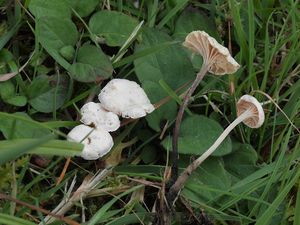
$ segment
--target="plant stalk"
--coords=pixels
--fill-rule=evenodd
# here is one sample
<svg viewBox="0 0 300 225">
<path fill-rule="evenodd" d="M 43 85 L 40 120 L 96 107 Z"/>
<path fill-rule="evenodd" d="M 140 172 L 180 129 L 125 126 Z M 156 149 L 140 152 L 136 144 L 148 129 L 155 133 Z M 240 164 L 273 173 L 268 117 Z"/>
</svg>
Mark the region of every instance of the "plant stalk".
<svg viewBox="0 0 300 225">
<path fill-rule="evenodd" d="M 201 81 L 203 80 L 203 78 L 207 72 L 209 67 L 208 65 L 204 64 L 201 69 L 198 73 L 196 77 L 196 78 L 186 94 L 180 107 L 176 118 L 175 125 L 173 132 L 172 145 L 172 164 L 171 175 L 170 186 L 172 186 L 177 179 L 178 177 L 178 160 L 179 156 L 178 151 L 178 139 L 179 135 L 180 127 L 184 113 L 184 111 L 188 104 L 189 100 Z"/>
<path fill-rule="evenodd" d="M 194 171 L 201 165 L 203 161 L 209 157 L 218 147 L 233 129 L 240 123 L 246 119 L 252 116 L 252 114 L 251 110 L 247 110 L 243 113 L 232 122 L 223 132 L 217 139 L 211 147 L 207 150 L 199 157 L 195 160 L 185 169 L 172 186 L 169 191 L 169 195 L 171 196 L 171 200 L 177 199 L 176 198 L 180 191 L 183 187 L 186 181 L 192 173 Z"/>
</svg>

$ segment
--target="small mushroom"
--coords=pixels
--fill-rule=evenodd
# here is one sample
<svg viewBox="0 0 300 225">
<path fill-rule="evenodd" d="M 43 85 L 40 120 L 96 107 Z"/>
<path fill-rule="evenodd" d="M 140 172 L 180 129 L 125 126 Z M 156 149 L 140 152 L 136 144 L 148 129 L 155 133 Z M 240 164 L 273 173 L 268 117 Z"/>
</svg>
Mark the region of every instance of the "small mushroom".
<svg viewBox="0 0 300 225">
<path fill-rule="evenodd" d="M 100 128 L 93 128 L 82 124 L 75 127 L 69 132 L 67 136 L 67 140 L 73 142 L 78 142 L 83 144 L 84 146 L 81 156 L 83 158 L 86 160 L 95 160 L 105 155 L 110 151 L 113 146 L 113 140 L 110 134 L 106 131 Z"/>
<path fill-rule="evenodd" d="M 212 146 L 202 155 L 196 160 L 200 163 L 205 160 L 208 156 L 212 154 L 228 135 L 238 124 L 242 122 L 246 125 L 251 128 L 259 128 L 263 123 L 265 118 L 263 109 L 261 105 L 258 101 L 257 99 L 252 96 L 249 95 L 245 95 L 241 97 L 237 103 L 237 113 L 238 117 L 230 124 L 218 138 Z"/>
<path fill-rule="evenodd" d="M 244 120 L 243 121 L 244 124 L 251 128 L 258 128 L 263 124 L 265 117 L 264 112 L 262 106 L 262 104 L 257 101 L 257 99 L 252 96 L 248 95 L 243 95 L 239 100 L 237 104 L 237 113 L 238 117 L 240 116 L 249 109 L 253 110 L 252 111 L 252 116 Z"/>
<path fill-rule="evenodd" d="M 97 128 L 101 128 L 109 132 L 111 132 L 117 130 L 120 126 L 120 121 L 118 117 L 115 113 L 106 111 L 101 105 L 100 103 L 88 102 L 90 103 L 86 103 L 80 110 L 82 118 L 79 120 L 86 125 L 93 125 Z"/>
<path fill-rule="evenodd" d="M 227 48 L 218 43 L 213 37 L 209 36 L 206 32 L 202 31 L 194 31 L 189 33 L 184 41 L 183 45 L 193 51 L 194 53 L 199 54 L 203 57 L 204 62 L 203 64 L 209 66 L 208 71 L 213 74 L 218 75 L 230 74 L 235 73 L 240 66 L 232 57 L 229 52 Z"/>
<path fill-rule="evenodd" d="M 134 119 L 146 116 L 147 113 L 151 113 L 155 108 L 151 103 L 143 89 L 136 82 L 125 79 L 114 79 L 107 83 L 107 84 L 101 91 L 99 95 L 99 100 L 105 109 L 112 112 L 125 118 L 132 118 Z"/>
<path fill-rule="evenodd" d="M 217 139 L 209 149 L 205 151 L 202 155 L 190 164 L 185 170 L 178 178 L 174 184 L 170 189 L 170 192 L 174 194 L 179 192 L 183 186 L 185 182 L 191 173 L 200 166 L 202 162 L 210 156 L 218 147 L 228 135 L 236 126 L 242 122 L 246 125 L 251 128 L 259 128 L 263 123 L 265 118 L 263 109 L 261 105 L 255 97 L 248 95 L 243 95 L 237 103 L 237 113 L 238 117 L 229 125 Z"/>
</svg>

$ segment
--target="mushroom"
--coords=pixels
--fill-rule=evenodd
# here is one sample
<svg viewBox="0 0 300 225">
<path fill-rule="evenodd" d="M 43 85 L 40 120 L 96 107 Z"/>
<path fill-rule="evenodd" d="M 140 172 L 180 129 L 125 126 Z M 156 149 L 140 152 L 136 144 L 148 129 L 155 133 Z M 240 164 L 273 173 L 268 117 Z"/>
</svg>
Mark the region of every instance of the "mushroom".
<svg viewBox="0 0 300 225">
<path fill-rule="evenodd" d="M 199 167 L 201 163 L 211 155 L 218 147 L 228 135 L 236 126 L 242 122 L 246 125 L 251 128 L 259 128 L 263 123 L 265 118 L 263 109 L 261 105 L 255 97 L 249 95 L 245 95 L 241 97 L 237 103 L 237 113 L 238 117 L 229 125 L 217 139 L 211 147 L 203 153 L 203 154 L 190 164 L 178 178 L 172 187 L 171 187 L 169 192 L 176 195 L 181 189 L 191 173 Z"/>
<path fill-rule="evenodd" d="M 81 154 L 81 157 L 87 160 L 95 160 L 105 155 L 110 151 L 113 146 L 113 140 L 110 134 L 106 131 L 100 128 L 93 128 L 82 124 L 75 127 L 68 133 L 67 138 L 68 141 L 77 142 L 81 142 L 84 146 L 83 150 Z"/>
<path fill-rule="evenodd" d="M 208 72 L 213 74 L 218 75 L 230 74 L 235 73 L 240 66 L 232 57 L 229 52 L 227 48 L 218 43 L 213 37 L 209 36 L 206 32 L 202 31 L 194 31 L 189 33 L 184 41 L 183 45 L 194 52 L 194 53 L 199 54 L 203 57 L 203 61 L 204 66 L 208 67 Z"/>
<path fill-rule="evenodd" d="M 237 113 L 238 117 L 243 116 L 241 115 L 249 109 L 253 110 L 250 112 L 254 115 L 246 119 L 242 120 L 242 122 L 246 125 L 251 128 L 259 128 L 263 124 L 265 117 L 262 105 L 257 99 L 252 96 L 248 95 L 243 95 L 239 100 L 237 104 Z"/>
<path fill-rule="evenodd" d="M 107 83 L 107 84 L 101 91 L 98 97 L 100 102 L 105 109 L 112 112 L 125 118 L 132 118 L 134 119 L 146 116 L 147 113 L 151 113 L 155 108 L 151 103 L 143 89 L 136 82 L 125 79 L 114 79 Z"/>
<path fill-rule="evenodd" d="M 93 125 L 97 128 L 99 127 L 109 132 L 116 131 L 120 126 L 120 121 L 118 117 L 115 113 L 106 111 L 101 105 L 100 103 L 89 102 L 84 105 L 83 106 L 80 111 L 82 116 L 80 120 L 80 121 L 86 125 Z"/>
<path fill-rule="evenodd" d="M 203 63 L 201 68 L 196 77 L 196 78 L 191 86 L 188 90 L 179 109 L 176 119 L 173 133 L 172 146 L 172 156 L 173 160 L 172 173 L 172 177 L 171 182 L 173 182 L 177 179 L 178 173 L 178 168 L 177 164 L 178 158 L 178 141 L 180 126 L 183 117 L 184 111 L 188 104 L 190 98 L 207 72 L 218 75 L 231 74 L 236 72 L 240 66 L 231 56 L 228 49 L 218 43 L 214 38 L 209 36 L 206 32 L 202 31 L 194 31 L 189 33 L 185 39 L 183 45 L 194 52 L 194 53 L 199 54 L 203 57 Z"/>
</svg>

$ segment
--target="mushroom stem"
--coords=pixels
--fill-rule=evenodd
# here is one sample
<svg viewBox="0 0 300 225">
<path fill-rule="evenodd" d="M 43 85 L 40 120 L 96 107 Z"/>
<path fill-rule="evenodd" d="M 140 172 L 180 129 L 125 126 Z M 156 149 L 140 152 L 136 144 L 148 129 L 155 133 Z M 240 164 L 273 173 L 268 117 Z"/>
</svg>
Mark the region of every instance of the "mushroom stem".
<svg viewBox="0 0 300 225">
<path fill-rule="evenodd" d="M 175 182 L 171 187 L 169 191 L 169 196 L 170 196 L 169 200 L 175 200 L 180 191 L 183 187 L 186 181 L 192 173 L 194 171 L 201 165 L 203 161 L 209 157 L 218 147 L 233 129 L 239 124 L 245 120 L 253 116 L 253 113 L 251 109 L 248 109 L 234 120 L 223 132 L 217 139 L 211 147 L 207 150 L 199 157 L 190 164 L 181 174 Z"/>
<path fill-rule="evenodd" d="M 171 175 L 170 186 L 174 184 L 178 177 L 178 156 L 179 158 L 178 149 L 178 140 L 181 122 L 183 117 L 184 111 L 188 104 L 189 100 L 201 81 L 203 80 L 203 78 L 208 71 L 209 70 L 209 66 L 205 63 L 204 63 L 201 69 L 198 73 L 192 85 L 188 90 L 179 109 L 178 113 L 176 118 L 175 125 L 173 132 L 172 145 L 172 164 Z"/>
</svg>

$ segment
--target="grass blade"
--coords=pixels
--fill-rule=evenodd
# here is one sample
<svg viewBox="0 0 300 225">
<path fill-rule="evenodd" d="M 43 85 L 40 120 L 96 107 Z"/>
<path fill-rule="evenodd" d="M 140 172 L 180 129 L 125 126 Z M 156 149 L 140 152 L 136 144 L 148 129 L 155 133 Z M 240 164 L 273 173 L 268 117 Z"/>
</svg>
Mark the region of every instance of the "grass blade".
<svg viewBox="0 0 300 225">
<path fill-rule="evenodd" d="M 25 143 L 21 143 L 16 140 L 10 141 L 1 141 L 0 144 L 0 165 L 1 165 L 11 160 L 15 159 L 25 153 L 45 143 L 54 137 L 53 135 L 49 135 L 42 138 L 29 141 L 28 141 Z M 11 142 L 15 143 L 12 145 L 6 146 L 5 143 L 13 143 Z"/>
</svg>

